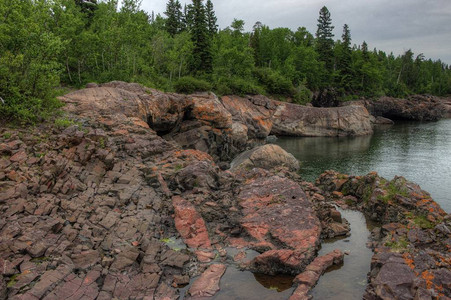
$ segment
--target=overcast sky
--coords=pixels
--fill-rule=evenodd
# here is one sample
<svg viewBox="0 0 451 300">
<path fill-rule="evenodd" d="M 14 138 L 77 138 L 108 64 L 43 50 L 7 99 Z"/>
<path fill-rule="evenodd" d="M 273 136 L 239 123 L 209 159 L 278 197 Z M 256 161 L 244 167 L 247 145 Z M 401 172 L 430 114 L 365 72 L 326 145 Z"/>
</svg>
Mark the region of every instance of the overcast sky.
<svg viewBox="0 0 451 300">
<path fill-rule="evenodd" d="M 278 27 L 287 27 L 295 30 L 299 27 L 305 26 L 313 35 L 315 33 L 319 11 L 322 6 L 326 5 L 331 13 L 332 22 L 334 27 L 335 39 L 341 38 L 342 29 L 345 22 L 350 26 L 353 44 L 360 44 L 365 40 L 371 49 L 375 48 L 389 52 L 393 51 L 395 55 L 400 54 L 411 48 L 415 55 L 423 52 L 426 58 L 440 59 L 447 64 L 451 64 L 451 0 L 308 0 L 212 0 L 214 5 L 220 28 L 224 28 L 230 25 L 234 18 L 245 20 L 247 32 L 258 20 L 271 28 Z M 167 0 L 143 0 L 142 8 L 147 11 L 163 14 Z M 191 3 L 191 1 L 181 1 L 181 3 Z"/>
</svg>

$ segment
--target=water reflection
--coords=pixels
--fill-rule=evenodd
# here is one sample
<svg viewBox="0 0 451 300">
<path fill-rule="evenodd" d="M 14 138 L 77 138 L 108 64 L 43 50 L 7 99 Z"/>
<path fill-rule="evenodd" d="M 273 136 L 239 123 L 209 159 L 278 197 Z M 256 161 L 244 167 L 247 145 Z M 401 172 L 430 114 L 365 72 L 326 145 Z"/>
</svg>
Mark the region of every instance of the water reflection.
<svg viewBox="0 0 451 300">
<path fill-rule="evenodd" d="M 351 236 L 346 238 L 330 240 L 322 244 L 321 250 L 319 251 L 319 255 L 324 255 L 335 249 L 339 249 L 343 251 L 350 251 L 349 255 L 345 255 L 343 264 L 339 266 L 333 266 L 321 277 L 316 287 L 312 291 L 313 299 L 357 299 L 362 299 L 363 294 L 366 287 L 367 279 L 367 274 L 370 270 L 370 264 L 372 255 L 372 251 L 366 247 L 369 235 L 369 229 L 371 229 L 371 224 L 367 223 L 365 218 L 362 213 L 354 211 L 346 211 L 340 210 L 342 216 L 350 222 L 351 230 Z"/>
<path fill-rule="evenodd" d="M 315 180 L 324 170 L 332 169 L 348 174 L 363 175 L 375 170 L 382 176 L 390 179 L 397 175 L 403 176 L 419 184 L 425 190 L 431 193 L 432 197 L 447 211 L 451 211 L 451 144 L 451 118 L 432 123 L 404 122 L 393 126 L 376 129 L 374 135 L 365 137 L 343 138 L 280 138 L 277 143 L 301 161 L 301 171 L 304 178 L 311 181 Z"/>
<path fill-rule="evenodd" d="M 275 290 L 278 292 L 282 292 L 291 288 L 293 284 L 294 276 L 286 275 L 280 275 L 274 276 L 263 274 L 258 273 L 254 273 L 255 280 L 261 284 L 264 287 L 271 290 Z"/>
<path fill-rule="evenodd" d="M 288 299 L 293 292 L 292 281 L 294 277 L 285 275 L 271 276 L 261 274 L 257 274 L 247 271 L 241 271 L 231 266 L 229 266 L 220 283 L 220 291 L 209 299 L 222 300 L 237 300 L 241 299 L 252 300 L 265 300 Z"/>
</svg>

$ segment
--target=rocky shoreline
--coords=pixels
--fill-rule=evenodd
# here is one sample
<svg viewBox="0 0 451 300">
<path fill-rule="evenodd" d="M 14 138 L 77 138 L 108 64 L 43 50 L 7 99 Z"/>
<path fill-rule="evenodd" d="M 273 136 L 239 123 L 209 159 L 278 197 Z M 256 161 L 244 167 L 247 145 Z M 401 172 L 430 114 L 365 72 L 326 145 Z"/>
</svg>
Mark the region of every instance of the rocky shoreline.
<svg viewBox="0 0 451 300">
<path fill-rule="evenodd" d="M 114 82 L 70 93 L 63 97 L 66 112 L 75 123 L 65 129 L 49 124 L 27 129 L 2 128 L 0 148 L 0 299 L 178 299 L 181 288 L 195 278 L 185 298 L 211 297 L 218 291 L 220 279 L 229 266 L 266 274 L 291 274 L 297 276 L 293 284 L 297 287 L 292 299 L 304 299 L 326 268 L 342 259 L 343 253 L 334 252 L 322 257 L 315 257 L 322 239 L 349 234 L 349 227 L 334 205 L 360 210 L 382 224 L 373 234 L 375 254 L 365 299 L 426 299 L 451 297 L 450 247 L 450 217 L 419 187 L 402 179 L 386 182 L 374 173 L 359 178 L 326 171 L 315 184 L 303 181 L 296 172 L 300 166 L 294 157 L 275 145 L 262 145 L 271 134 L 340 136 L 371 133 L 370 115 L 364 107 L 356 106 L 328 109 L 303 107 L 274 101 L 262 96 L 217 98 L 214 94 L 184 95 L 166 94 L 134 84 Z M 409 270 L 396 281 L 390 277 L 397 270 Z M 254 147 L 232 160 L 237 154 Z"/>
</svg>

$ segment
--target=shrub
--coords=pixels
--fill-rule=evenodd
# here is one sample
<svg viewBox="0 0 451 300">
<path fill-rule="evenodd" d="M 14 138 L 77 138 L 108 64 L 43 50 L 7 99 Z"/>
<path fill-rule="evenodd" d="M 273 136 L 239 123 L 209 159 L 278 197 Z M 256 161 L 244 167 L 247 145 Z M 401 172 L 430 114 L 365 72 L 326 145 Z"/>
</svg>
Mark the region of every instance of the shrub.
<svg viewBox="0 0 451 300">
<path fill-rule="evenodd" d="M 183 77 L 178 80 L 174 85 L 176 92 L 181 93 L 190 94 L 196 92 L 210 91 L 212 89 L 210 83 L 206 82 L 208 81 L 186 76 L 188 77 Z"/>
<path fill-rule="evenodd" d="M 234 77 L 229 78 L 220 78 L 218 83 L 216 85 L 216 92 L 220 95 L 229 95 L 233 94 L 238 95 L 252 95 L 263 94 L 264 90 L 250 81 L 242 78 Z"/>
<path fill-rule="evenodd" d="M 286 78 L 279 73 L 271 69 L 267 68 L 258 68 L 254 70 L 254 75 L 258 80 L 260 84 L 262 84 L 266 91 L 270 94 L 276 95 L 280 95 L 290 97 L 294 95 L 295 91 L 291 82 L 288 78 Z"/>
</svg>

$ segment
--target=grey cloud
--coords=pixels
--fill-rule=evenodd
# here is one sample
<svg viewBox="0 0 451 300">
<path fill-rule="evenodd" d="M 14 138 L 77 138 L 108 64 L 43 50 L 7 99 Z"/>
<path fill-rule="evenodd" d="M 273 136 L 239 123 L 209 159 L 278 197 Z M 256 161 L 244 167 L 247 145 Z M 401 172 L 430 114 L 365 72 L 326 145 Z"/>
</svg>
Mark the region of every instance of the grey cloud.
<svg viewBox="0 0 451 300">
<path fill-rule="evenodd" d="M 451 1 L 447 0 L 293 0 L 262 0 L 258 1 L 244 0 L 213 0 L 220 28 L 224 28 L 230 25 L 234 18 L 243 19 L 246 23 L 246 30 L 250 30 L 255 22 L 259 21 L 271 27 L 287 27 L 294 30 L 304 25 L 310 32 L 315 33 L 319 9 L 324 5 L 329 8 L 335 28 L 335 38 L 340 39 L 343 24 L 347 23 L 350 27 L 354 43 L 361 44 L 365 39 L 371 48 L 375 47 L 384 51 L 400 54 L 411 48 L 416 54 L 423 53 L 427 58 L 439 59 L 451 65 Z M 148 11 L 164 12 L 166 0 L 143 0 L 143 8 Z"/>
</svg>

